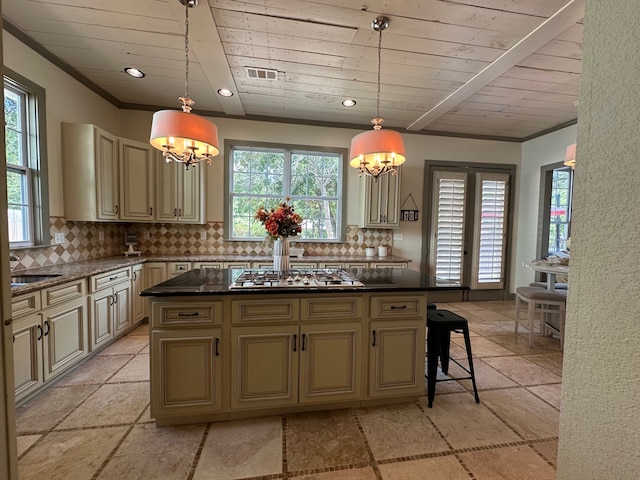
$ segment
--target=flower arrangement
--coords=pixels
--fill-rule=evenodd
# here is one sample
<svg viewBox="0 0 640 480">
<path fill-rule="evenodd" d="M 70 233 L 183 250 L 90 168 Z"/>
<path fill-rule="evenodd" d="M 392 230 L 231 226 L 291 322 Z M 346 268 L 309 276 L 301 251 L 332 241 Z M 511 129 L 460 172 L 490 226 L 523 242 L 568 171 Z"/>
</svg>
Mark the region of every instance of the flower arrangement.
<svg viewBox="0 0 640 480">
<path fill-rule="evenodd" d="M 279 204 L 278 208 L 267 211 L 264 207 L 260 207 L 255 214 L 255 218 L 263 224 L 268 233 L 271 238 L 294 236 L 298 235 L 302 230 L 301 224 L 303 220 L 301 216 L 295 213 L 292 205 L 288 204 L 290 197 L 286 197 L 285 202 Z"/>
</svg>

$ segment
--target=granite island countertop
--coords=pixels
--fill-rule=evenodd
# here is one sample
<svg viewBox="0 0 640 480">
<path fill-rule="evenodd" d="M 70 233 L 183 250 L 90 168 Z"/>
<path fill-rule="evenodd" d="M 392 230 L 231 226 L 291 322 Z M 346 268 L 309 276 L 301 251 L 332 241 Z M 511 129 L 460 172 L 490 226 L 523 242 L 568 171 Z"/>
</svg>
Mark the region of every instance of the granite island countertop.
<svg viewBox="0 0 640 480">
<path fill-rule="evenodd" d="M 93 275 L 148 262 L 267 262 L 274 257 L 267 255 L 249 255 L 245 254 L 231 255 L 180 254 L 164 254 L 160 255 L 124 256 L 109 257 L 58 264 L 47 266 L 28 268 L 17 268 L 10 273 L 12 277 L 26 274 L 31 275 L 59 275 L 40 281 L 11 287 L 11 295 L 14 296 L 35 291 Z M 331 262 L 368 263 L 372 262 L 381 263 L 399 263 L 412 261 L 406 258 L 396 256 L 378 257 L 367 257 L 363 255 L 352 255 L 348 256 L 304 256 L 291 258 L 291 264 L 305 262 Z"/>
<path fill-rule="evenodd" d="M 241 273 L 243 269 L 221 269 L 193 270 L 149 288 L 141 292 L 141 296 L 158 297 L 224 295 L 263 294 L 312 294 L 327 293 L 336 294 L 360 292 L 423 291 L 448 289 L 437 284 L 432 276 L 411 270 L 399 268 L 347 268 L 343 270 L 352 273 L 364 286 L 316 287 L 265 287 L 229 288 L 234 279 Z M 452 283 L 449 288 L 456 290 L 460 289 L 460 285 Z"/>
</svg>

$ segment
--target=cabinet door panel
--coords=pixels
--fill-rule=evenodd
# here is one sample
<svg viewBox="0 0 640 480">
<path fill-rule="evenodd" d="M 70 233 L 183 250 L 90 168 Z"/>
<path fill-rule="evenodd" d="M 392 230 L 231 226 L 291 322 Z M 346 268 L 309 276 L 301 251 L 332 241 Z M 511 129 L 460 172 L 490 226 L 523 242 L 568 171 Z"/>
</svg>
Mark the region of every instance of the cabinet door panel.
<svg viewBox="0 0 640 480">
<path fill-rule="evenodd" d="M 358 323 L 345 323 L 343 324 L 319 325 L 301 327 L 300 378 L 300 403 L 311 403 L 357 399 L 361 397 L 362 359 L 362 326 Z"/>
<path fill-rule="evenodd" d="M 369 371 L 370 379 L 369 395 L 373 397 L 416 394 L 424 394 L 424 355 L 425 333 L 426 328 L 424 320 L 415 320 L 413 321 L 402 321 L 372 322 L 370 334 L 371 338 Z"/>
<path fill-rule="evenodd" d="M 180 176 L 182 180 L 178 185 L 182 187 L 178 192 L 179 204 L 178 202 L 179 214 L 179 221 L 187 223 L 201 223 L 203 219 L 201 213 L 201 168 L 197 167 L 186 170 L 180 164 L 177 168 L 182 168 Z"/>
<path fill-rule="evenodd" d="M 151 376 L 152 388 L 152 411 L 156 418 L 166 415 L 190 415 L 218 411 L 222 405 L 221 378 L 220 345 L 221 329 L 207 329 L 206 330 L 174 331 L 153 331 L 151 338 L 153 355 Z"/>
<path fill-rule="evenodd" d="M 178 190 L 177 186 L 178 178 L 178 171 L 176 165 L 172 163 L 167 163 L 161 160 L 157 166 L 157 175 L 156 204 L 157 208 L 156 217 L 156 221 L 165 221 L 172 222 L 177 220 L 178 206 Z"/>
<path fill-rule="evenodd" d="M 107 342 L 113 337 L 112 322 L 112 303 L 113 301 L 111 288 L 91 294 L 91 314 L 90 325 L 91 347 L 93 351 L 98 347 Z"/>
<path fill-rule="evenodd" d="M 97 215 L 98 219 L 107 220 L 119 220 L 119 187 L 118 176 L 117 145 L 116 137 L 106 132 L 96 128 L 95 131 L 95 150 L 96 172 L 97 176 L 96 181 L 97 205 L 98 210 Z"/>
<path fill-rule="evenodd" d="M 133 287 L 132 296 L 132 310 L 133 322 L 139 322 L 147 316 L 147 298 L 139 296 L 139 293 L 145 289 L 145 281 L 144 268 L 143 264 L 132 266 L 132 283 Z"/>
<path fill-rule="evenodd" d="M 24 318 L 18 321 L 13 323 L 13 337 L 15 396 L 18 401 L 41 386 L 43 382 L 43 362 L 41 350 L 41 337 L 43 332 L 42 327 L 42 322 L 40 314 L 35 314 Z"/>
<path fill-rule="evenodd" d="M 148 144 L 126 139 L 119 139 L 118 144 L 119 150 L 121 211 L 120 216 L 121 220 L 144 221 L 152 221 L 155 190 L 154 167 L 152 147 Z"/>
<path fill-rule="evenodd" d="M 77 300 L 53 309 L 46 310 L 43 315 L 44 341 L 44 381 L 61 373 L 88 354 L 86 325 L 87 324 L 85 298 L 81 298 Z"/>
<path fill-rule="evenodd" d="M 114 296 L 115 302 L 113 306 L 113 318 L 114 323 L 113 327 L 115 337 L 122 334 L 132 325 L 131 308 L 131 286 L 130 282 L 119 285 L 114 288 Z"/>
<path fill-rule="evenodd" d="M 292 405 L 298 401 L 298 356 L 299 342 L 297 326 L 272 326 L 268 327 L 248 327 L 231 329 L 232 348 L 231 403 L 232 408 L 255 408 Z"/>
</svg>

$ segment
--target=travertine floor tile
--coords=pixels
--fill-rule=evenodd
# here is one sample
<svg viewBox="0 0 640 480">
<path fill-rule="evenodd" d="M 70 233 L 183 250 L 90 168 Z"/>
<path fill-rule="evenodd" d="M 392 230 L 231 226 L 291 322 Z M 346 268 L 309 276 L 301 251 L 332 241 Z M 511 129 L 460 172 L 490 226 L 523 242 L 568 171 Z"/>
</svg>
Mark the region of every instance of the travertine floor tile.
<svg viewBox="0 0 640 480">
<path fill-rule="evenodd" d="M 450 456 L 430 458 L 426 459 L 400 462 L 380 465 L 379 468 L 383 480 L 469 480 L 469 475 L 454 456 Z"/>
<path fill-rule="evenodd" d="M 474 366 L 477 390 L 511 387 L 517 386 L 516 383 L 493 368 L 481 359 L 474 359 Z M 459 383 L 463 385 L 468 391 L 473 389 L 471 380 L 460 380 Z M 452 368 L 450 373 L 462 376 L 469 376 L 463 370 L 457 371 Z M 440 383 L 435 388 L 437 389 L 440 387 Z"/>
<path fill-rule="evenodd" d="M 510 317 L 502 312 L 498 312 L 491 310 L 486 309 L 484 310 L 480 310 L 472 311 L 472 315 L 476 318 L 486 322 L 491 322 L 500 321 L 504 322 L 509 321 L 514 319 L 514 317 Z M 484 305 L 485 309 L 488 306 Z"/>
<path fill-rule="evenodd" d="M 150 354 L 150 352 L 149 345 L 148 345 L 142 349 L 139 353 L 142 354 Z"/>
<path fill-rule="evenodd" d="M 17 436 L 17 452 L 18 458 L 30 447 L 38 440 L 43 436 L 41 435 L 25 435 L 23 436 Z"/>
<path fill-rule="evenodd" d="M 544 385 L 529 387 L 527 389 L 553 406 L 559 410 L 561 402 L 561 384 L 551 384 L 547 385 Z"/>
<path fill-rule="evenodd" d="M 115 425 L 134 422 L 143 411 L 149 403 L 149 382 L 140 383 L 106 384 L 102 386 L 68 417 L 56 427 L 57 430 L 71 428 L 80 428 L 92 426 Z"/>
<path fill-rule="evenodd" d="M 528 335 L 519 329 L 518 335 L 514 335 L 513 323 L 511 323 L 508 335 L 488 336 L 487 338 L 492 341 L 499 344 L 513 352 L 519 355 L 527 354 L 544 353 L 559 350 L 560 344 L 559 339 L 546 336 L 541 336 L 537 334 L 534 337 L 533 346 L 529 347 Z"/>
<path fill-rule="evenodd" d="M 478 480 L 556 480 L 556 471 L 550 466 L 529 446 L 519 446 L 464 453 L 459 455 Z"/>
<path fill-rule="evenodd" d="M 138 418 L 137 423 L 144 423 L 155 422 L 155 421 L 150 415 L 150 406 L 148 406 L 144 411 L 142 415 Z"/>
<path fill-rule="evenodd" d="M 559 411 L 523 388 L 482 392 L 482 402 L 490 408 L 524 439 L 549 438 L 558 437 Z"/>
<path fill-rule="evenodd" d="M 136 335 L 144 335 L 148 337 L 149 333 L 149 323 L 146 323 L 146 322 L 141 324 L 133 330 L 127 334 L 127 336 Z"/>
<path fill-rule="evenodd" d="M 376 476 L 371 466 L 363 468 L 359 468 L 340 470 L 320 473 L 312 474 L 305 474 L 300 476 L 288 477 L 293 480 L 376 480 Z"/>
<path fill-rule="evenodd" d="M 108 381 L 108 383 L 127 382 L 132 382 L 149 381 L 150 377 L 150 362 L 148 354 L 138 354 L 128 363 L 113 376 Z"/>
<path fill-rule="evenodd" d="M 153 423 L 134 427 L 99 476 L 98 479 L 112 479 L 125 480 L 161 478 L 167 480 L 173 479 L 182 480 L 187 478 L 193 462 L 205 428 L 205 424 L 170 427 L 156 427 Z"/>
<path fill-rule="evenodd" d="M 471 322 L 470 320 L 469 324 L 470 336 L 474 335 L 491 336 L 505 335 L 513 334 L 513 322 L 498 321 L 486 322 Z"/>
<path fill-rule="evenodd" d="M 498 371 L 521 385 L 536 385 L 561 382 L 561 378 L 536 364 L 518 356 L 516 357 L 508 357 L 486 358 L 483 360 Z"/>
<path fill-rule="evenodd" d="M 413 403 L 401 404 L 360 410 L 356 412 L 376 461 L 395 458 L 450 450 L 446 443 L 417 404 Z"/>
<path fill-rule="evenodd" d="M 531 446 L 544 457 L 543 458 L 552 463 L 553 467 L 557 467 L 557 461 L 558 441 L 550 441 L 548 442 L 539 443 L 535 443 Z"/>
<path fill-rule="evenodd" d="M 86 480 L 91 478 L 118 443 L 129 427 L 111 427 L 107 428 L 64 432 L 53 432 L 48 434 L 18 462 L 19 480 Z"/>
<path fill-rule="evenodd" d="M 16 409 L 16 413 L 17 433 L 19 434 L 45 432 L 50 430 L 68 415 L 92 393 L 99 387 L 91 385 L 89 386 L 82 386 L 60 387 L 49 388 L 43 391 L 31 400 Z"/>
<path fill-rule="evenodd" d="M 218 423 L 212 423 L 195 471 L 194 480 L 224 480 L 277 474 L 282 473 L 282 421 L 280 416 Z"/>
<path fill-rule="evenodd" d="M 333 466 L 347 465 L 362 466 L 366 465 L 369 459 L 366 448 L 355 419 L 353 412 L 344 410 L 286 416 L 287 428 L 286 434 L 288 465 L 289 471 L 295 471 Z"/>
<path fill-rule="evenodd" d="M 97 353 L 97 355 L 111 355 L 134 354 L 140 353 L 144 348 L 148 346 L 148 336 L 140 335 L 127 335 Z"/>
<path fill-rule="evenodd" d="M 528 355 L 524 355 L 524 358 L 535 363 L 557 375 L 562 377 L 562 372 L 563 358 L 561 352 L 555 352 L 553 353 L 549 353 Z"/>
<path fill-rule="evenodd" d="M 518 436 L 488 409 L 482 404 L 476 404 L 473 395 L 469 393 L 461 394 L 436 395 L 432 408 L 427 407 L 426 398 L 421 398 L 426 413 L 438 429 L 455 449 L 499 444 L 521 440 Z M 487 392 L 483 392 L 481 396 L 482 402 Z"/>
<path fill-rule="evenodd" d="M 63 376 L 56 382 L 56 386 L 101 384 L 106 381 L 123 366 L 133 358 L 133 355 L 120 355 L 104 356 L 96 355 L 74 370 Z"/>
<path fill-rule="evenodd" d="M 484 337 L 473 337 L 471 340 L 471 346 L 473 357 L 486 357 L 509 356 L 515 355 L 513 354 L 515 353 Z M 452 335 L 451 342 L 459 346 L 460 348 L 465 349 L 465 343 L 462 335 Z M 464 355 L 466 358 L 466 349 Z"/>
</svg>

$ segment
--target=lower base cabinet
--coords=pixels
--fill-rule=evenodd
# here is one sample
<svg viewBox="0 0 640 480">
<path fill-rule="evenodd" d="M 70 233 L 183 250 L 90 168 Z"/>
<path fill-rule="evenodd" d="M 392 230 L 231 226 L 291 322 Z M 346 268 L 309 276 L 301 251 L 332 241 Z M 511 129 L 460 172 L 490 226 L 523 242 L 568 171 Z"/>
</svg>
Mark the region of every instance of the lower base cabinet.
<svg viewBox="0 0 640 480">
<path fill-rule="evenodd" d="M 360 323 L 350 323 L 293 326 L 236 327 L 231 329 L 231 356 L 232 362 L 231 385 L 231 408 L 268 408 L 310 403 L 334 402 L 356 400 L 361 397 L 362 383 L 362 327 Z"/>
<path fill-rule="evenodd" d="M 38 389 L 43 383 L 43 355 L 41 343 L 43 332 L 41 314 L 33 314 L 25 317 L 13 323 L 14 378 L 15 386 L 15 394 L 16 400 L 23 398 Z"/>
<path fill-rule="evenodd" d="M 154 354 L 154 361 L 151 374 L 152 380 L 151 411 L 153 416 L 158 417 L 170 415 L 196 415 L 218 412 L 222 406 L 222 371 L 220 349 L 221 329 L 193 329 L 185 330 L 152 331 L 151 344 Z"/>
<path fill-rule="evenodd" d="M 91 329 L 91 349 L 94 350 L 109 342 L 114 338 L 122 334 L 132 326 L 131 307 L 131 282 L 128 280 L 117 285 L 99 290 L 91 294 L 91 319 L 90 323 Z"/>
<path fill-rule="evenodd" d="M 370 327 L 369 397 L 381 397 L 416 394 L 424 395 L 424 352 L 426 325 L 424 320 L 396 320 L 392 321 L 372 321 Z"/>
</svg>

